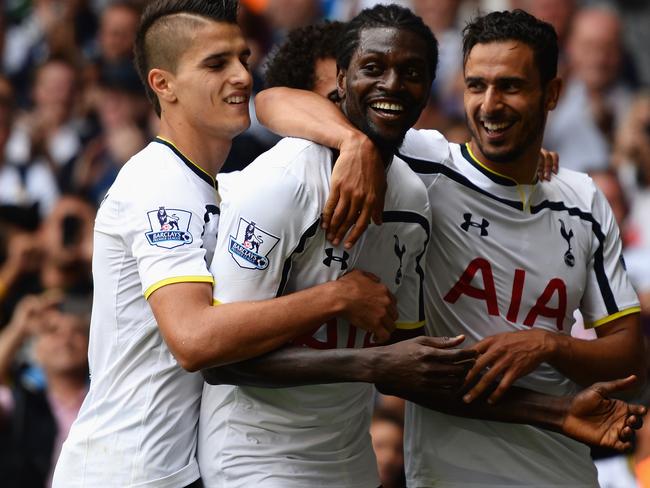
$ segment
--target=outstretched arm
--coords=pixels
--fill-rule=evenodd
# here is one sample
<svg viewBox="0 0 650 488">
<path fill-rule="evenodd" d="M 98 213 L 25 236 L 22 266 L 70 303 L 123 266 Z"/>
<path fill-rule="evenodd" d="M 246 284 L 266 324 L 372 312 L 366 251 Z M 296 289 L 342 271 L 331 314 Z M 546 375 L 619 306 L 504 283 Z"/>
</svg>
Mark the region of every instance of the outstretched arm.
<svg viewBox="0 0 650 488">
<path fill-rule="evenodd" d="M 336 105 L 321 96 L 309 91 L 278 87 L 262 91 L 255 98 L 256 114 L 261 123 L 280 135 L 304 138 L 338 150 L 340 154 L 334 166 L 330 194 L 323 210 L 323 227 L 328 229 L 327 239 L 337 246 L 353 224 L 354 226 L 345 240 L 345 247 L 351 247 L 366 229 L 371 218 L 377 224 L 381 224 L 386 183 L 384 165 L 378 152 L 373 143 L 349 122 Z"/>
<path fill-rule="evenodd" d="M 608 398 L 612 393 L 629 387 L 634 378 L 593 385 L 574 397 L 555 397 L 515 387 L 510 389 L 498 404 L 490 405 L 481 398 L 469 405 L 461 400 L 458 390 L 467 370 L 474 363 L 474 357 L 469 350 L 452 349 L 462 341 L 462 336 L 455 339 L 420 337 L 387 346 L 364 349 L 342 349 L 318 350 L 307 348 L 286 348 L 243 362 L 202 372 L 207 382 L 213 384 L 232 384 L 274 388 L 340 382 L 373 382 L 381 392 L 401 397 L 429 408 L 453 415 L 497 421 L 528 424 L 562 433 L 581 442 L 623 450 L 629 448 L 634 429 L 639 427 L 641 418 L 647 410 L 643 407 Z"/>
</svg>

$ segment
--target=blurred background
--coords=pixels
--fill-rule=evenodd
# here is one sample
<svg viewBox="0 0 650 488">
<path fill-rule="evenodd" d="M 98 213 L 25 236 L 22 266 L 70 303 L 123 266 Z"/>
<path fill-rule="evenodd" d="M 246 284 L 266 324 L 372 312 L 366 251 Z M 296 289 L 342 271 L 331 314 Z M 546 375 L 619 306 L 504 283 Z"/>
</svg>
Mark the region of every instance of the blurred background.
<svg viewBox="0 0 650 488">
<path fill-rule="evenodd" d="M 92 228 L 96 209 L 123 164 L 157 134 L 157 122 L 132 64 L 132 49 L 140 13 L 147 0 L 0 0 L 0 478 L 4 487 L 47 487 L 58 451 L 85 395 L 88 378 L 86 355 L 92 291 Z M 481 11 L 521 8 L 554 25 L 561 43 L 560 72 L 566 82 L 560 104 L 548 119 L 544 147 L 560 154 L 560 166 L 590 173 L 611 203 L 620 226 L 628 272 L 640 296 L 646 333 L 650 335 L 650 49 L 650 0 L 597 1 L 579 0 L 398 0 L 421 16 L 434 32 L 440 44 L 440 60 L 429 103 L 417 127 L 438 129 L 455 143 L 468 139 L 463 117 L 461 32 L 466 21 Z M 240 23 L 253 52 L 251 63 L 256 92 L 264 88 L 266 66 L 290 31 L 325 19 L 346 21 L 361 9 L 379 3 L 371 0 L 241 0 Z M 398 399 L 379 397 L 372 432 L 384 488 L 403 486 L 403 459 L 401 443 L 403 404 Z M 607 453 L 596 453 L 603 487 L 650 486 L 649 481 L 635 480 L 633 466 L 650 455 L 650 429 L 642 430 L 634 454 L 612 457 Z M 240 169 L 276 142 L 277 137 L 260 126 L 253 117 L 251 128 L 235 140 L 225 171 Z"/>
</svg>

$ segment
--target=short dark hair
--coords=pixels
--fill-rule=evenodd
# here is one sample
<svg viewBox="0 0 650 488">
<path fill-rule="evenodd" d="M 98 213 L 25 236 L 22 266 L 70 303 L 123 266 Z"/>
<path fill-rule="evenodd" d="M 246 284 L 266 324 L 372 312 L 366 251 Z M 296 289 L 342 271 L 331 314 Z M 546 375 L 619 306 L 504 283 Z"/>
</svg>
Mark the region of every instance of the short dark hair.
<svg viewBox="0 0 650 488">
<path fill-rule="evenodd" d="M 173 72 L 176 68 L 176 64 L 180 55 L 186 47 L 187 29 L 182 29 L 175 21 L 173 27 L 167 18 L 179 14 L 187 14 L 201 17 L 214 21 L 236 24 L 237 20 L 238 0 L 155 0 L 147 4 L 142 14 L 136 37 L 134 49 L 134 57 L 135 65 L 148 97 L 154 106 L 156 112 L 160 117 L 161 110 L 157 96 L 148 84 L 147 77 L 150 70 L 154 67 L 161 66 Z M 182 19 L 186 22 L 192 22 L 192 18 Z"/>
<path fill-rule="evenodd" d="M 314 86 L 314 74 L 316 61 L 320 59 L 336 59 L 337 47 L 338 40 L 342 33 L 345 26 L 342 22 L 335 22 L 325 21 L 320 23 L 292 30 L 285 41 L 271 56 L 266 66 L 265 77 L 265 83 L 266 87 L 282 86 L 307 90 L 312 90 Z"/>
<path fill-rule="evenodd" d="M 555 31 L 551 24 L 542 21 L 522 10 L 518 9 L 511 11 L 497 11 L 478 17 L 466 25 L 463 31 L 463 63 L 465 64 L 472 49 L 476 44 L 482 44 L 514 40 L 526 44 L 533 50 L 535 61 L 539 71 L 542 85 L 545 85 L 557 75 L 558 52 L 558 39 Z"/>
<path fill-rule="evenodd" d="M 430 61 L 429 74 L 433 82 L 438 60 L 438 44 L 436 38 L 420 17 L 414 14 L 411 10 L 394 4 L 390 5 L 383 5 L 379 4 L 372 8 L 363 10 L 347 24 L 337 46 L 337 67 L 347 69 L 351 59 L 359 44 L 361 30 L 380 27 L 404 29 L 414 33 L 425 41 L 427 48 L 426 59 Z"/>
</svg>

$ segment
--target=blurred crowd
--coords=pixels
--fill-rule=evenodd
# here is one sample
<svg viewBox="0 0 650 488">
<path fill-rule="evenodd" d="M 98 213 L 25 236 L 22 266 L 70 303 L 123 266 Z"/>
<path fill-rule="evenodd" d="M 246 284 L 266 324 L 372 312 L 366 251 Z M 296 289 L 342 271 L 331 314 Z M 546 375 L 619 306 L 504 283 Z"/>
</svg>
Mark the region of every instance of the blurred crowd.
<svg viewBox="0 0 650 488">
<path fill-rule="evenodd" d="M 56 455 L 84 396 L 88 379 L 86 356 L 91 299 L 92 227 L 96 210 L 122 165 L 157 133 L 157 121 L 132 64 L 132 49 L 140 12 L 147 0 L 3 0 L 0 4 L 0 474 L 8 486 L 46 486 Z M 461 34 L 465 21 L 480 11 L 522 8 L 555 26 L 561 43 L 561 73 L 566 83 L 559 105 L 549 118 L 543 147 L 560 153 L 560 166 L 590 173 L 611 203 L 620 226 L 628 272 L 640 296 L 646 333 L 650 336 L 650 218 L 644 216 L 650 213 L 650 50 L 650 2 L 643 0 L 596 1 L 578 0 L 400 0 L 395 2 L 411 8 L 430 26 L 440 43 L 440 60 L 429 103 L 417 126 L 438 129 L 455 143 L 469 139 L 464 125 Z M 254 93 L 264 88 L 266 62 L 290 30 L 326 19 L 346 21 L 374 0 L 241 0 L 241 26 L 252 50 L 251 65 L 255 82 Z M 401 443 L 402 404 L 394 399 L 381 397 L 372 431 L 384 487 L 403 486 Z M 240 169 L 278 140 L 253 119 L 251 128 L 235 140 L 224 170 Z M 615 480 L 602 486 L 618 487 L 626 467 L 620 463 L 609 469 Z M 640 434 L 638 452 L 650 451 L 647 429 Z"/>
</svg>

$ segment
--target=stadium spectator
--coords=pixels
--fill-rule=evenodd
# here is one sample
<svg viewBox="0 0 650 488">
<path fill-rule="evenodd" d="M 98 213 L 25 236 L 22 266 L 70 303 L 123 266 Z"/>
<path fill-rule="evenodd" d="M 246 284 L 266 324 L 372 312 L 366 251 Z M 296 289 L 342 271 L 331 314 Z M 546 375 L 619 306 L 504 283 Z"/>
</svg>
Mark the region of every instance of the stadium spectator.
<svg viewBox="0 0 650 488">
<path fill-rule="evenodd" d="M 10 321 L 0 333 L 0 471 L 3 475 L 2 483 L 5 488 L 44 488 L 50 486 L 52 471 L 62 444 L 86 394 L 88 378 L 87 356 L 88 344 L 88 326 L 90 318 L 90 303 L 86 299 L 61 296 L 53 292 L 22 298 Z"/>
<path fill-rule="evenodd" d="M 143 130 L 147 125 L 150 107 L 137 74 L 129 61 L 104 66 L 98 83 L 95 109 L 98 121 L 98 134 L 86 142 L 79 158 L 76 162 L 73 178 L 73 185 L 76 190 L 85 195 L 98 206 L 123 164 L 146 145 L 149 135 Z"/>
<path fill-rule="evenodd" d="M 77 71 L 73 65 L 62 59 L 49 59 L 36 70 L 32 92 L 34 105 L 29 111 L 19 116 L 14 125 L 14 129 L 7 144 L 7 156 L 12 162 L 26 166 L 36 164 L 49 166 L 55 177 L 61 190 L 68 190 L 73 163 L 80 152 L 82 143 L 74 110 L 77 93 Z M 42 209 L 45 216 L 52 207 Z"/>
<path fill-rule="evenodd" d="M 392 412 L 379 408 L 374 411 L 370 429 L 370 433 L 372 440 L 373 449 L 376 455 L 378 472 L 382 488 L 404 488 L 406 484 L 404 469 L 403 438 L 404 428 L 403 419 Z"/>
<path fill-rule="evenodd" d="M 25 206 L 36 204 L 43 215 L 50 211 L 59 195 L 58 186 L 49 165 L 44 161 L 18 161 L 10 159 L 8 147 L 14 125 L 15 114 L 14 97 L 14 91 L 8 80 L 0 75 L 0 204 L 6 205 Z"/>
<path fill-rule="evenodd" d="M 568 43 L 568 64 L 569 76 L 557 108 L 549 117 L 544 140 L 545 147 L 559 153 L 563 167 L 580 171 L 603 169 L 609 165 L 611 146 L 614 134 L 630 106 L 632 92 L 628 83 L 622 76 L 623 49 L 620 18 L 613 10 L 600 7 L 591 7 L 578 10 L 574 18 Z"/>
<path fill-rule="evenodd" d="M 92 232 L 95 215 L 95 207 L 87 200 L 73 194 L 66 194 L 59 199 L 50 215 L 43 221 L 40 232 L 44 257 L 41 267 L 41 283 L 45 289 L 53 289 L 64 290 L 68 293 L 85 295 L 92 291 L 91 265 L 93 250 L 93 237 Z"/>
</svg>

